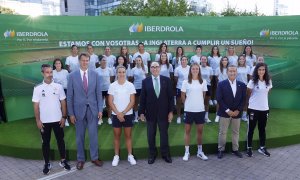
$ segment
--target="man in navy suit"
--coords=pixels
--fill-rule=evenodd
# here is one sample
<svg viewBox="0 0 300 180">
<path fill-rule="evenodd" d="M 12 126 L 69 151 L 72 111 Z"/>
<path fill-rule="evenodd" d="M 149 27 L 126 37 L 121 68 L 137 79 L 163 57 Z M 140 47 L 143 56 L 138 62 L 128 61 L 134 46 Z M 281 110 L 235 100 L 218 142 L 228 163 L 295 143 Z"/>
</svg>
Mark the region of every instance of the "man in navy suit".
<svg viewBox="0 0 300 180">
<path fill-rule="evenodd" d="M 158 125 L 160 133 L 160 147 L 162 158 L 168 163 L 172 163 L 172 161 L 169 150 L 168 134 L 168 130 L 169 124 L 173 118 L 173 111 L 174 101 L 172 87 L 170 78 L 164 76 L 160 76 L 160 66 L 158 62 L 152 62 L 150 68 L 150 69 L 152 75 L 143 80 L 140 101 L 140 105 L 139 109 L 140 119 L 143 121 L 147 120 L 147 132 L 149 151 L 148 164 L 154 164 L 157 154 L 156 144 L 155 141 L 157 126 Z"/>
<path fill-rule="evenodd" d="M 217 88 L 217 100 L 219 105 L 219 109 L 216 115 L 220 116 L 219 127 L 218 150 L 218 158 L 221 159 L 224 153 L 226 142 L 227 131 L 230 124 L 231 124 L 232 134 L 232 153 L 242 159 L 242 154 L 238 151 L 239 145 L 239 136 L 240 120 L 246 98 L 246 85 L 241 82 L 236 80 L 237 72 L 237 67 L 231 64 L 227 69 L 228 79 L 220 82 Z"/>
<path fill-rule="evenodd" d="M 68 113 L 70 117 L 70 121 L 75 124 L 76 132 L 77 156 L 77 164 L 76 166 L 78 170 L 82 170 L 85 162 L 85 154 L 84 150 L 85 138 L 85 132 L 87 127 L 89 135 L 90 143 L 90 154 L 92 162 L 97 166 L 102 166 L 103 162 L 98 159 L 98 119 L 101 119 L 103 106 L 102 95 L 99 82 L 97 73 L 95 71 L 88 69 L 90 56 L 84 52 L 79 55 L 79 60 L 80 68 L 69 75 L 68 86 L 67 101 L 67 105 Z"/>
</svg>

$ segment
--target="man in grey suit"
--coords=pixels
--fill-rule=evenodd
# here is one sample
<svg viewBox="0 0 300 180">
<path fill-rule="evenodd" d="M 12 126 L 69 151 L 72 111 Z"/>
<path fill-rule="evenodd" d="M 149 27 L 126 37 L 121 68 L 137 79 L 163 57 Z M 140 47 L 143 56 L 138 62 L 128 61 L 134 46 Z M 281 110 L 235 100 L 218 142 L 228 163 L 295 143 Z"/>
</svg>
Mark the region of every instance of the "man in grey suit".
<svg viewBox="0 0 300 180">
<path fill-rule="evenodd" d="M 98 79 L 97 73 L 91 70 L 88 70 L 89 60 L 89 55 L 85 53 L 81 53 L 79 56 L 80 69 L 73 72 L 69 75 L 68 86 L 67 101 L 67 105 L 68 113 L 70 117 L 70 121 L 75 124 L 76 132 L 77 156 L 77 164 L 76 166 L 78 170 L 84 169 L 83 168 L 85 161 L 84 145 L 85 135 L 86 128 L 88 128 L 89 137 L 90 141 L 90 154 L 92 162 L 97 166 L 102 166 L 103 162 L 99 160 L 98 153 L 98 119 L 102 119 L 102 110 L 103 106 L 102 102 L 102 93 L 100 89 L 100 83 Z"/>
</svg>

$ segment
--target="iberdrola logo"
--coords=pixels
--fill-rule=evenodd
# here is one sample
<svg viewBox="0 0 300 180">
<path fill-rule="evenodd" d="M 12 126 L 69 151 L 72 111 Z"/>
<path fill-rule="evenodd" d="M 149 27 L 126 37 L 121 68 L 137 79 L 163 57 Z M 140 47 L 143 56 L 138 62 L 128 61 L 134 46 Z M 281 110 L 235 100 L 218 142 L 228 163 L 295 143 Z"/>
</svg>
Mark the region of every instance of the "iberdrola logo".
<svg viewBox="0 0 300 180">
<path fill-rule="evenodd" d="M 4 32 L 4 36 L 6 40 L 6 38 L 11 38 L 15 37 L 15 31 L 13 30 L 9 30 L 8 32 L 8 30 Z"/>
<path fill-rule="evenodd" d="M 129 28 L 129 32 L 132 33 L 138 32 L 142 32 L 144 27 L 143 23 L 138 24 L 140 23 L 135 23 L 137 24 L 132 24 Z"/>
<path fill-rule="evenodd" d="M 270 36 L 270 30 L 268 29 L 264 29 L 260 31 L 260 37 L 266 37 Z"/>
</svg>

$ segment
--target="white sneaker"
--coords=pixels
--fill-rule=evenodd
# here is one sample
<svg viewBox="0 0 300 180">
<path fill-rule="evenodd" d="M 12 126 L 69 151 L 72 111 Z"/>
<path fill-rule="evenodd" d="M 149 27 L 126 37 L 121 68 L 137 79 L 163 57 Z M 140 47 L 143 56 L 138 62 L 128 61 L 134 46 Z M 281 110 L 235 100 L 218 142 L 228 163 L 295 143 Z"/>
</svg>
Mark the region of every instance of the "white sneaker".
<svg viewBox="0 0 300 180">
<path fill-rule="evenodd" d="M 185 152 L 184 156 L 183 157 L 183 161 L 188 161 L 190 156 L 190 153 L 189 152 Z"/>
<path fill-rule="evenodd" d="M 198 157 L 205 161 L 209 159 L 208 158 L 204 153 L 205 152 L 199 152 L 197 153 L 197 157 Z"/>
<path fill-rule="evenodd" d="M 215 119 L 215 122 L 219 122 L 220 117 L 217 115 Z"/>
<path fill-rule="evenodd" d="M 206 120 L 205 118 L 206 123 L 211 123 L 211 120 L 207 118 Z"/>
<path fill-rule="evenodd" d="M 135 117 L 134 122 L 134 123 L 138 123 L 139 121 L 138 117 Z"/>
<path fill-rule="evenodd" d="M 181 122 L 181 117 L 177 117 L 177 124 L 180 124 Z"/>
<path fill-rule="evenodd" d="M 214 105 L 217 105 L 217 100 L 213 100 Z"/>
<path fill-rule="evenodd" d="M 118 166 L 119 160 L 119 156 L 117 155 L 115 155 L 113 159 L 112 164 L 113 167 Z"/>
<path fill-rule="evenodd" d="M 214 105 L 212 100 L 209 100 L 209 105 L 212 106 Z"/>
<path fill-rule="evenodd" d="M 108 118 L 108 124 L 110 124 L 111 126 L 112 122 L 111 118 Z"/>
<path fill-rule="evenodd" d="M 99 127 L 101 124 L 102 126 L 103 121 L 101 118 L 98 122 Z"/>
<path fill-rule="evenodd" d="M 67 118 L 65 121 L 65 127 L 66 127 L 70 126 Z"/>
<path fill-rule="evenodd" d="M 132 165 L 136 165 L 136 160 L 135 160 L 133 155 L 128 155 L 128 162 Z"/>
<path fill-rule="evenodd" d="M 242 120 L 247 122 L 248 120 L 248 118 L 246 114 L 243 114 L 241 120 L 242 118 Z"/>
</svg>

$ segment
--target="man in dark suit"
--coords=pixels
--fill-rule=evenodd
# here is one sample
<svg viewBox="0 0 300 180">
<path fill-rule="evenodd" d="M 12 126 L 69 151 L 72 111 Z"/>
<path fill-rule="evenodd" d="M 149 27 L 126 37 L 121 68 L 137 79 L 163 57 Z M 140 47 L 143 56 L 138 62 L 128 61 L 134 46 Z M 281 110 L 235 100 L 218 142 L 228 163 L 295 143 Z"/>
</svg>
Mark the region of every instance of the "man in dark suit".
<svg viewBox="0 0 300 180">
<path fill-rule="evenodd" d="M 156 144 L 155 141 L 157 126 L 158 125 L 160 133 L 160 147 L 162 158 L 168 163 L 172 163 L 172 161 L 169 150 L 168 134 L 168 130 L 169 124 L 173 118 L 173 111 L 174 101 L 172 87 L 170 78 L 164 76 L 160 76 L 160 66 L 158 62 L 152 62 L 150 68 L 151 73 L 152 75 L 143 80 L 140 101 L 140 105 L 139 109 L 140 119 L 143 121 L 147 120 L 147 135 L 148 139 L 149 151 L 148 164 L 154 164 L 157 154 Z"/>
<path fill-rule="evenodd" d="M 232 153 L 242 159 L 242 154 L 238 151 L 239 145 L 239 136 L 240 120 L 246 98 L 246 85 L 241 82 L 236 80 L 237 72 L 237 66 L 230 65 L 227 70 L 228 79 L 220 82 L 217 88 L 217 100 L 219 105 L 219 109 L 216 115 L 220 116 L 219 127 L 218 150 L 218 158 L 221 159 L 224 153 L 226 142 L 227 131 L 230 124 L 232 129 Z"/>
<path fill-rule="evenodd" d="M 77 169 L 80 170 L 83 168 L 85 161 L 84 144 L 86 127 L 88 130 L 90 142 L 90 154 L 92 162 L 97 166 L 102 166 L 103 162 L 98 159 L 98 119 L 101 119 L 103 106 L 102 95 L 99 82 L 97 72 L 88 69 L 89 63 L 89 55 L 85 53 L 81 53 L 79 56 L 80 69 L 73 72 L 69 75 L 68 86 L 67 101 L 67 105 L 68 113 L 70 117 L 70 121 L 75 124 L 76 132 L 77 156 Z"/>
</svg>

